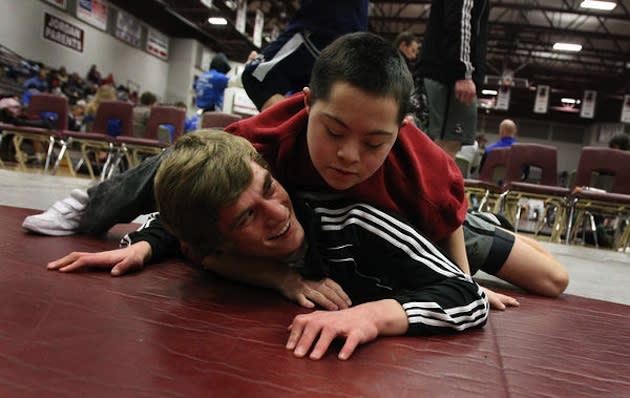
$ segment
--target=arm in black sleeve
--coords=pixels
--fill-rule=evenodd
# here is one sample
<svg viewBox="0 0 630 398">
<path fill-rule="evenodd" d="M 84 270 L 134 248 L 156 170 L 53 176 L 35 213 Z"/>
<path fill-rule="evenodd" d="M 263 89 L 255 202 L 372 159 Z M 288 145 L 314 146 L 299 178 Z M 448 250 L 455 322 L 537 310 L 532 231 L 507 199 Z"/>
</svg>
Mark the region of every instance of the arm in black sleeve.
<svg viewBox="0 0 630 398">
<path fill-rule="evenodd" d="M 446 51 L 448 68 L 452 73 L 451 79 L 454 80 L 472 79 L 472 73 L 474 69 L 471 57 L 473 33 L 472 9 L 474 5 L 474 0 L 444 0 L 443 6 L 444 8 L 443 22 L 447 38 L 443 41 L 447 45 Z"/>
<path fill-rule="evenodd" d="M 149 243 L 152 251 L 151 262 L 157 262 L 169 257 L 172 257 L 180 254 L 180 248 L 179 241 L 165 229 L 160 220 L 159 213 L 152 213 L 144 224 L 135 231 L 128 234 L 123 237 L 120 243 L 120 247 L 125 247 L 140 241 L 145 241 Z"/>
</svg>

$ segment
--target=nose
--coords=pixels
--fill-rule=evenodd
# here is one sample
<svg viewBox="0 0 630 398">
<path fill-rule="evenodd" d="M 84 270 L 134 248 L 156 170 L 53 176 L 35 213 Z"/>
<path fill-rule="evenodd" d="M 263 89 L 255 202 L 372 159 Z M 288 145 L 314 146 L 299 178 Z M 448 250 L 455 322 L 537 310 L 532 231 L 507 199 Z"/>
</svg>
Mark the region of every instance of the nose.
<svg viewBox="0 0 630 398">
<path fill-rule="evenodd" d="M 263 205 L 263 213 L 265 225 L 272 228 L 286 221 L 288 209 L 281 201 L 277 200 L 267 200 Z"/>
<path fill-rule="evenodd" d="M 360 152 L 359 143 L 354 140 L 344 140 L 339 146 L 337 150 L 337 155 L 343 162 L 348 163 L 354 163 L 359 161 L 360 157 Z"/>
</svg>

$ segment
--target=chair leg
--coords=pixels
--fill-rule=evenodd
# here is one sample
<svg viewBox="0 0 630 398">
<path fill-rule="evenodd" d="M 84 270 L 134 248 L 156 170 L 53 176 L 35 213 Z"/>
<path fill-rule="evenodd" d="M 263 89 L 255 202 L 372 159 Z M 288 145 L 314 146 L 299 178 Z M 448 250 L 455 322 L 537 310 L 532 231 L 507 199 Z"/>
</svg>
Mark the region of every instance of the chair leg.
<svg viewBox="0 0 630 398">
<path fill-rule="evenodd" d="M 13 137 L 13 143 L 16 153 L 16 159 L 18 162 L 22 170 L 26 170 L 27 169 L 26 162 L 26 156 L 27 156 L 21 149 L 21 145 L 23 141 L 23 137 L 16 133 Z"/>
<path fill-rule="evenodd" d="M 82 159 L 86 166 L 89 174 L 92 179 L 96 179 L 88 154 L 88 147 L 85 143 L 81 145 L 81 147 Z M 78 169 L 79 165 L 77 165 Z"/>
<path fill-rule="evenodd" d="M 595 222 L 595 218 L 591 212 L 585 212 L 585 215 L 588 217 L 586 221 L 589 222 L 591 231 L 593 235 L 595 247 L 599 248 L 597 233 L 597 226 Z"/>
<path fill-rule="evenodd" d="M 630 217 L 629 217 L 625 219 L 626 225 L 624 229 L 624 231 L 621 236 L 617 241 L 614 246 L 614 250 L 619 251 L 625 251 L 628 246 L 630 243 Z"/>
<path fill-rule="evenodd" d="M 49 168 L 52 156 L 54 150 L 54 146 L 56 142 L 55 138 L 51 135 L 52 136 L 49 136 L 48 148 L 45 162 L 44 171 L 46 173 L 48 173 Z"/>
</svg>

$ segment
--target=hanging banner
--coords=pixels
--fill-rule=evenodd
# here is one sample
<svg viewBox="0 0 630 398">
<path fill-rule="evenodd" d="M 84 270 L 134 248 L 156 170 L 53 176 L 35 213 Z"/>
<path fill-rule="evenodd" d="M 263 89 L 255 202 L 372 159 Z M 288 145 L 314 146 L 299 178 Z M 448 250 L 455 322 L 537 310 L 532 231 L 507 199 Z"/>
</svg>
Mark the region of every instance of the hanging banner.
<svg viewBox="0 0 630 398">
<path fill-rule="evenodd" d="M 495 109 L 500 110 L 508 110 L 510 101 L 511 91 L 510 87 L 505 86 L 501 86 L 498 91 Z"/>
<path fill-rule="evenodd" d="M 630 123 L 630 94 L 626 94 L 628 95 L 624 95 L 624 98 L 622 107 L 621 118 L 621 122 L 626 123 Z"/>
<path fill-rule="evenodd" d="M 84 40 L 84 31 L 77 26 L 65 21 L 62 19 L 45 12 L 44 17 L 43 37 L 46 39 L 81 53 L 83 52 Z"/>
<path fill-rule="evenodd" d="M 593 90 L 585 90 L 584 95 L 581 106 L 580 113 L 580 118 L 587 118 L 591 119 L 594 118 L 597 92 Z"/>
<path fill-rule="evenodd" d="M 82 20 L 102 30 L 106 30 L 107 26 L 107 21 L 108 7 L 105 0 L 79 0 L 77 3 L 77 17 Z"/>
<path fill-rule="evenodd" d="M 247 0 L 237 0 L 236 18 L 235 25 L 236 30 L 241 33 L 245 35 L 246 27 L 247 4 Z"/>
<path fill-rule="evenodd" d="M 538 85 L 536 95 L 534 106 L 534 113 L 544 114 L 548 112 L 549 97 L 550 87 L 546 85 Z"/>
<path fill-rule="evenodd" d="M 260 48 L 262 45 L 262 36 L 264 21 L 264 14 L 259 8 L 256 12 L 254 27 L 253 36 L 253 44 Z"/>
<path fill-rule="evenodd" d="M 164 60 L 168 60 L 169 40 L 167 36 L 153 29 L 149 29 L 146 48 L 147 52 L 151 53 L 159 58 Z"/>
<path fill-rule="evenodd" d="M 141 47 L 142 26 L 139 20 L 127 13 L 119 9 L 117 12 L 114 36 L 135 47 Z"/>
<path fill-rule="evenodd" d="M 46 0 L 47 2 L 56 6 L 60 8 L 65 10 L 67 5 L 67 4 L 66 0 Z"/>
</svg>

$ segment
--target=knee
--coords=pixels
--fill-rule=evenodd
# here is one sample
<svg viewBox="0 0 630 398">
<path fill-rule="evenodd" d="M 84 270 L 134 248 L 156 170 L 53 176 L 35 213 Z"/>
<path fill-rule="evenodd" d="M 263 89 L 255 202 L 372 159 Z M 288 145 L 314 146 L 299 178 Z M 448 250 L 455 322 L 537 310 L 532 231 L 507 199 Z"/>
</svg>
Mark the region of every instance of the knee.
<svg viewBox="0 0 630 398">
<path fill-rule="evenodd" d="M 565 291 L 568 286 L 569 282 L 569 275 L 566 269 L 563 266 L 562 268 L 554 270 L 549 276 L 545 285 L 542 294 L 546 296 L 553 297 L 557 297 Z"/>
</svg>

